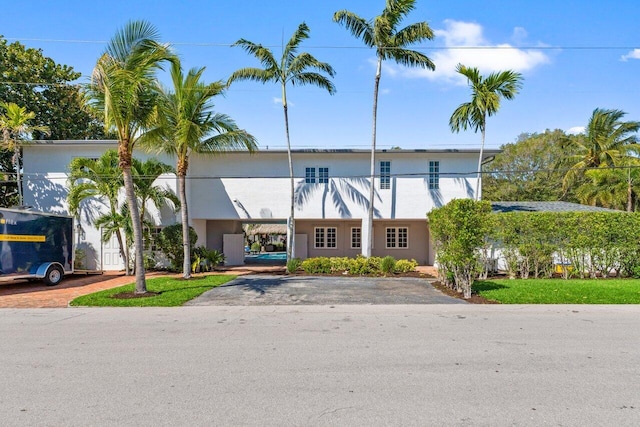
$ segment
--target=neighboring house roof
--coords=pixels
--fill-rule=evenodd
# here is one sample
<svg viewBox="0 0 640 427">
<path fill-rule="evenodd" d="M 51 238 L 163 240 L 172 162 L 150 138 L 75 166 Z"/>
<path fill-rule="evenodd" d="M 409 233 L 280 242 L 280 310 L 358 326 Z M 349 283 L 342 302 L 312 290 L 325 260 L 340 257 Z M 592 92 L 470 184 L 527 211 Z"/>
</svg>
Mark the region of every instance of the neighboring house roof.
<svg viewBox="0 0 640 427">
<path fill-rule="evenodd" d="M 287 235 L 287 226 L 284 224 L 260 224 L 247 229 L 247 234 L 251 235 L 274 234 L 278 234 Z"/>
<path fill-rule="evenodd" d="M 558 201 L 548 201 L 544 202 L 536 201 L 506 202 L 500 201 L 502 202 L 491 202 L 492 207 L 492 211 L 497 213 L 504 212 L 624 212 L 622 211 L 573 203 Z"/>
</svg>

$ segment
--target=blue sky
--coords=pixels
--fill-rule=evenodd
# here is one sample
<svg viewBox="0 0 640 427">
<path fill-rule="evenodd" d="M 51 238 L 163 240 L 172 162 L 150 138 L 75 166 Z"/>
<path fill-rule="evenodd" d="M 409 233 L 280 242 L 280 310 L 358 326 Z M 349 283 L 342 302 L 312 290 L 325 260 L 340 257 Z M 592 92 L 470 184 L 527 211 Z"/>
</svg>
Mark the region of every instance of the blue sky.
<svg viewBox="0 0 640 427">
<path fill-rule="evenodd" d="M 504 102 L 500 111 L 487 124 L 487 147 L 495 147 L 514 141 L 521 132 L 539 132 L 549 129 L 575 130 L 585 126 L 594 108 L 615 108 L 628 112 L 628 120 L 640 120 L 640 37 L 637 32 L 640 3 L 636 0 L 499 1 L 495 0 L 447 2 L 431 0 L 417 0 L 417 7 L 403 24 L 426 20 L 436 33 L 436 38 L 415 47 L 433 59 L 437 67 L 435 72 L 403 68 L 389 62 L 384 66 L 380 89 L 378 128 L 379 148 L 477 148 L 481 137 L 471 131 L 452 134 L 447 123 L 454 109 L 469 98 L 469 90 L 454 70 L 457 63 L 479 67 L 483 73 L 511 68 L 522 73 L 525 79 L 522 91 L 514 100 Z M 337 94 L 332 96 L 312 86 L 289 88 L 288 95 L 293 148 L 366 148 L 370 147 L 373 80 L 375 71 L 373 52 L 331 19 L 334 12 L 345 8 L 368 19 L 382 12 L 384 0 L 305 0 L 184 1 L 27 1 L 5 3 L 0 19 L 0 33 L 10 41 L 18 40 L 30 47 L 39 47 L 48 56 L 83 73 L 85 82 L 108 39 L 130 19 L 146 19 L 155 25 L 166 42 L 173 43 L 186 68 L 206 66 L 205 78 L 209 81 L 224 79 L 237 68 L 259 65 L 241 49 L 228 47 L 240 37 L 272 47 L 275 55 L 303 20 L 311 27 L 311 37 L 301 48 L 335 67 Z M 284 128 L 279 86 L 239 81 L 216 103 L 216 109 L 233 117 L 239 125 L 257 137 L 261 148 L 284 148 Z"/>
</svg>

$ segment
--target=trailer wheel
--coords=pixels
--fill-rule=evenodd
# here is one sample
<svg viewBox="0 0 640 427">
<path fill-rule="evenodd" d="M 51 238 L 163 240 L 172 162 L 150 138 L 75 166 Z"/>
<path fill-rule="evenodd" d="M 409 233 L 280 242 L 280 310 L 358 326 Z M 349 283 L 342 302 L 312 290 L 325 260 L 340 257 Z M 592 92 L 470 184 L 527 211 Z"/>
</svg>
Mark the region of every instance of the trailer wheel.
<svg viewBox="0 0 640 427">
<path fill-rule="evenodd" d="M 57 265 L 51 265 L 47 270 L 45 277 L 43 279 L 44 283 L 48 286 L 53 286 L 58 285 L 61 281 L 63 277 L 63 271 L 61 267 Z"/>
</svg>

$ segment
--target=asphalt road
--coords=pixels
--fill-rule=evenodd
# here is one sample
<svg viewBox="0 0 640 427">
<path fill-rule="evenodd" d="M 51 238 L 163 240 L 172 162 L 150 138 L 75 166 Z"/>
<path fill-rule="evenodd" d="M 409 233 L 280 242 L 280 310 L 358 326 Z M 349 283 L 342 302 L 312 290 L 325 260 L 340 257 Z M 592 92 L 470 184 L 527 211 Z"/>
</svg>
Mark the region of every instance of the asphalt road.
<svg viewBox="0 0 640 427">
<path fill-rule="evenodd" d="M 577 426 L 593 425 L 640 426 L 640 307 L 634 306 L 341 305 L 337 306 L 188 307 L 165 309 L 0 309 L 0 423 L 4 426 L 100 426 L 250 425 L 291 426 L 324 425 L 374 426 L 381 425 L 554 425 Z"/>
</svg>

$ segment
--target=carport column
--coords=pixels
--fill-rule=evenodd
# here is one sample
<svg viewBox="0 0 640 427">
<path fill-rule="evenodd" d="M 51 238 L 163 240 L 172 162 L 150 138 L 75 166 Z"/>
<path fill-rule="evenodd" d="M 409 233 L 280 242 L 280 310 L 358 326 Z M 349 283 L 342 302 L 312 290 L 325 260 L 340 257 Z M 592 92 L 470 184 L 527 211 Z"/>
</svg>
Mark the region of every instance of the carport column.
<svg viewBox="0 0 640 427">
<path fill-rule="evenodd" d="M 368 216 L 363 218 L 362 217 L 361 232 L 361 254 L 366 257 L 370 257 L 372 253 L 368 253 L 369 243 L 372 238 L 373 237 L 369 234 L 370 230 L 369 224 L 369 220 Z"/>
</svg>

